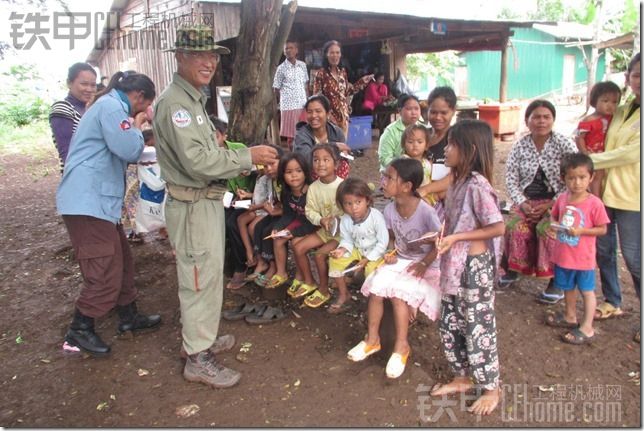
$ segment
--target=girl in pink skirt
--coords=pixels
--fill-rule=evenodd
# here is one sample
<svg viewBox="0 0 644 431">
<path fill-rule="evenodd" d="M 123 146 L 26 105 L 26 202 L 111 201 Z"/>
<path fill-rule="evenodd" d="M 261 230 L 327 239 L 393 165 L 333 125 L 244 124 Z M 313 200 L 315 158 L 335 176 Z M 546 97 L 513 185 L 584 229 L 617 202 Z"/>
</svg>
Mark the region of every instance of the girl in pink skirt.
<svg viewBox="0 0 644 431">
<path fill-rule="evenodd" d="M 419 310 L 433 320 L 438 317 L 441 297 L 439 286 L 440 275 L 436 249 L 432 243 L 432 238 L 436 238 L 441 228 L 437 214 L 433 207 L 419 197 L 416 191 L 423 180 L 423 167 L 417 159 L 395 159 L 387 168 L 384 174 L 384 192 L 386 197 L 392 197 L 395 201 L 385 206 L 384 215 L 390 238 L 396 247 L 385 255 L 384 263 L 365 280 L 361 290 L 364 295 L 369 297 L 368 308 L 368 333 L 365 339 L 348 352 L 348 358 L 353 361 L 361 361 L 380 350 L 379 328 L 383 313 L 383 299 L 388 298 L 392 301 L 396 330 L 396 339 L 393 352 L 386 366 L 386 375 L 390 378 L 398 378 L 404 371 L 410 351 L 407 334 L 410 320 Z"/>
</svg>

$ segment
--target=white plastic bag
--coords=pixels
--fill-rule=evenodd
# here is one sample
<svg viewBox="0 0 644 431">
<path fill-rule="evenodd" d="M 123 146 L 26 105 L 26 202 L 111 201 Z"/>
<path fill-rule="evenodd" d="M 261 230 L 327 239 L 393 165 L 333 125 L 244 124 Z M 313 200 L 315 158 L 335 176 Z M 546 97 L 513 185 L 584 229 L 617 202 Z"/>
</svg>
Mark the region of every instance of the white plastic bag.
<svg viewBox="0 0 644 431">
<path fill-rule="evenodd" d="M 143 233 L 157 230 L 165 226 L 164 206 L 166 194 L 165 191 L 165 181 L 161 180 L 159 164 L 146 165 L 138 165 L 138 174 L 140 185 L 140 193 L 136 211 L 136 229 L 137 233 Z"/>
</svg>

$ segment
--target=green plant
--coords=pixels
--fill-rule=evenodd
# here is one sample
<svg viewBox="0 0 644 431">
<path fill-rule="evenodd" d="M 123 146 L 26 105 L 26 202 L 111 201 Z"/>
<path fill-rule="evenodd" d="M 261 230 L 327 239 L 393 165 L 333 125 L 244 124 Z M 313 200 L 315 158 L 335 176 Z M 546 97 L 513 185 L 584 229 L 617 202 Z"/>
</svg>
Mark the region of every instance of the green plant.
<svg viewBox="0 0 644 431">
<path fill-rule="evenodd" d="M 48 122 L 44 120 L 37 120 L 23 126 L 18 126 L 0 121 L 0 155 L 5 155 L 18 154 L 28 156 L 38 160 L 55 160 L 57 156 L 56 151 L 51 138 L 51 131 Z"/>
</svg>

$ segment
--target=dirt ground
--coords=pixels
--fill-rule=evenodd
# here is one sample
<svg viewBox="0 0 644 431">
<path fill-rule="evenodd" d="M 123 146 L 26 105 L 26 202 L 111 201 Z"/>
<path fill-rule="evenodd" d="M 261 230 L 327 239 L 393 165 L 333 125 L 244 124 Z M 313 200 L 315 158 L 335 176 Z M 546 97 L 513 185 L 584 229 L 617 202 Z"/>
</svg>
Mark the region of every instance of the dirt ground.
<svg viewBox="0 0 644 431">
<path fill-rule="evenodd" d="M 228 390 L 216 390 L 183 381 L 179 356 L 180 338 L 176 272 L 169 244 L 150 234 L 143 245 L 133 246 L 140 308 L 149 313 L 160 313 L 164 320 L 160 330 L 130 340 L 115 338 L 117 316 L 111 315 L 98 322 L 98 331 L 112 346 L 112 356 L 105 359 L 63 355 L 61 345 L 81 283 L 78 266 L 70 258 L 67 233 L 55 209 L 55 192 L 59 177 L 53 152 L 50 161 L 36 161 L 22 156 L 0 157 L 0 308 L 0 358 L 0 427 L 232 427 L 281 426 L 298 427 L 480 426 L 487 427 L 640 426 L 640 346 L 631 339 L 640 322 L 639 303 L 622 264 L 625 317 L 597 323 L 595 344 L 581 348 L 559 342 L 560 331 L 542 325 L 545 307 L 536 303 L 533 296 L 544 287 L 544 282 L 524 279 L 511 289 L 497 291 L 497 320 L 504 401 L 491 417 L 477 418 L 464 411 L 472 396 L 432 400 L 427 397 L 428 388 L 451 377 L 439 343 L 437 323 L 421 319 L 409 330 L 412 353 L 405 375 L 393 382 L 384 375 L 388 349 L 359 364 L 350 363 L 345 353 L 365 335 L 366 301 L 357 290 L 354 311 L 338 317 L 287 302 L 288 318 L 272 325 L 252 326 L 242 322 L 221 322 L 220 333 L 233 333 L 238 341 L 233 351 L 219 356 L 223 363 L 244 373 L 239 385 Z M 353 174 L 376 181 L 375 139 L 373 148 L 353 163 Z M 497 143 L 497 186 L 503 196 L 502 165 L 511 143 Z M 245 297 L 259 297 L 255 288 L 244 288 L 238 293 L 226 292 L 224 307 L 229 308 Z M 385 321 L 382 332 L 391 334 L 391 321 Z"/>
</svg>

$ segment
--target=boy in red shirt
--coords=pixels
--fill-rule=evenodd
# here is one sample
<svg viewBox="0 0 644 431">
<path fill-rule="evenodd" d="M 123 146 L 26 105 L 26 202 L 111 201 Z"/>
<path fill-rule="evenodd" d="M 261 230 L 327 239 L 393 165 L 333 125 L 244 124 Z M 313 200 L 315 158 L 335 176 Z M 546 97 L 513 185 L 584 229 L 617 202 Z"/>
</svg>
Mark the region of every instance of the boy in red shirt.
<svg viewBox="0 0 644 431">
<path fill-rule="evenodd" d="M 557 242 L 553 253 L 554 273 L 554 286 L 564 291 L 565 305 L 565 313 L 558 312 L 546 315 L 546 323 L 550 326 L 570 328 L 570 331 L 562 335 L 562 341 L 572 344 L 588 344 L 595 334 L 592 325 L 596 306 L 595 287 L 595 273 L 596 261 L 595 257 L 596 237 L 606 234 L 609 219 L 602 201 L 588 191 L 594 176 L 593 162 L 585 153 L 566 154 L 561 163 L 561 173 L 567 189 L 556 201 L 551 212 L 552 222 L 551 227 L 556 233 Z M 578 327 L 576 312 L 577 292 L 575 286 L 581 291 L 584 304 L 584 312 L 582 320 Z"/>
</svg>

